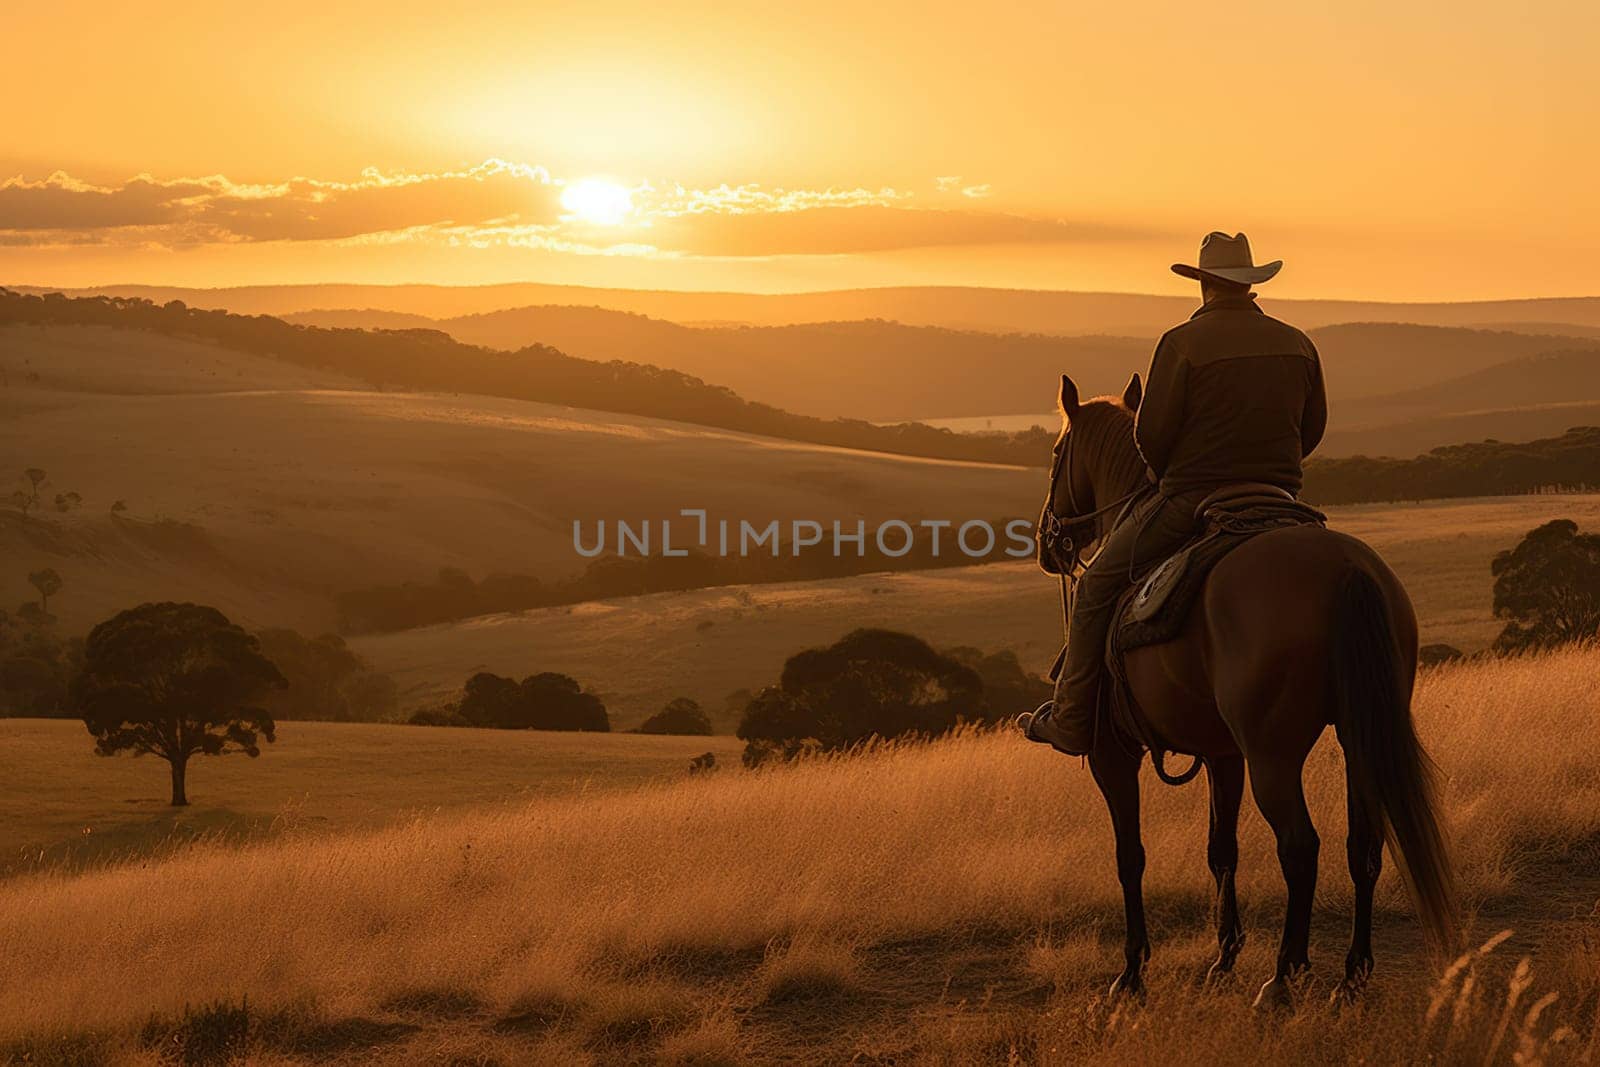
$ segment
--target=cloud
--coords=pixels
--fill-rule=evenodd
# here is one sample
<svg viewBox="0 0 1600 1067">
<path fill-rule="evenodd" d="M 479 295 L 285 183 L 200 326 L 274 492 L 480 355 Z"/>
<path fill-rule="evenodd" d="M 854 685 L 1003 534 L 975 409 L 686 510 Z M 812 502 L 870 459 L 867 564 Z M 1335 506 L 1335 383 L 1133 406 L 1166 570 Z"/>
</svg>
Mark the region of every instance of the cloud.
<svg viewBox="0 0 1600 1067">
<path fill-rule="evenodd" d="M 349 183 L 296 177 L 276 184 L 243 185 L 219 176 L 162 182 L 143 174 L 113 188 L 94 186 L 58 172 L 37 183 L 15 178 L 0 184 L 0 232 L 40 234 L 39 243 L 60 243 L 67 232 L 99 231 L 106 241 L 119 238 L 174 245 L 238 241 L 335 240 L 434 225 L 554 222 L 559 216 L 559 188 L 544 169 L 492 160 L 463 171 L 387 175 L 371 169 Z"/>
<path fill-rule="evenodd" d="M 238 183 L 220 175 L 165 180 L 142 174 L 116 185 L 97 186 L 61 172 L 33 182 L 19 176 L 0 183 L 0 246 L 114 244 L 190 248 L 207 245 L 271 242 L 424 243 L 472 247 L 527 247 L 577 253 L 727 257 L 839 255 L 972 245 L 1069 243 L 1123 236 L 1089 224 L 981 210 L 972 202 L 991 196 L 990 186 L 950 176 L 936 178 L 922 193 L 892 188 L 783 189 L 744 184 L 692 190 L 677 184 L 640 183 L 630 191 L 634 209 L 622 226 L 596 225 L 564 212 L 559 199 L 565 183 L 541 167 L 493 159 L 465 169 L 431 172 L 364 172 L 349 182 L 299 177 L 261 184 Z"/>
</svg>

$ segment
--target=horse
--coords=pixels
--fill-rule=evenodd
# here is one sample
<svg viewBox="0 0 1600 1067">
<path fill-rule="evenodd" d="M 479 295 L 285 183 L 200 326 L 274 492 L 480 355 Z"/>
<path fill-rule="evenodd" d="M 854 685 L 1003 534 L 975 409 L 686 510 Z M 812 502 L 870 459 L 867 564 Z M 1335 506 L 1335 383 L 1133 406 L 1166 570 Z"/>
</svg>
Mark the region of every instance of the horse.
<svg viewBox="0 0 1600 1067">
<path fill-rule="evenodd" d="M 1210 791 L 1208 865 L 1214 880 L 1218 953 L 1206 976 L 1209 983 L 1231 972 L 1245 939 L 1236 900 L 1237 824 L 1247 769 L 1254 800 L 1275 836 L 1287 900 L 1275 974 L 1261 987 L 1256 1006 L 1290 1006 L 1309 966 L 1309 934 L 1320 843 L 1302 789 L 1303 764 L 1318 738 L 1332 724 L 1345 758 L 1348 821 L 1347 860 L 1354 887 L 1354 915 L 1343 979 L 1332 996 L 1347 999 L 1359 994 L 1372 974 L 1372 900 L 1387 841 L 1433 947 L 1448 953 L 1456 942 L 1455 881 L 1437 808 L 1434 768 L 1416 736 L 1410 711 L 1419 647 L 1416 616 L 1402 584 L 1374 550 L 1356 538 L 1314 524 L 1261 532 L 1229 553 L 1210 572 L 1183 628 L 1173 640 L 1127 651 L 1122 667 L 1130 697 L 1160 738 L 1204 767 Z M 1059 402 L 1063 425 L 1057 438 L 1037 557 L 1040 568 L 1063 579 L 1063 592 L 1082 566 L 1074 549 L 1066 562 L 1044 531 L 1097 539 L 1129 514 L 1131 501 L 1152 488 L 1132 432 L 1142 391 L 1136 374 L 1122 397 L 1079 401 L 1076 385 L 1064 374 Z M 1142 894 L 1145 853 L 1141 839 L 1139 776 L 1145 751 L 1102 723 L 1087 762 L 1110 812 L 1125 913 L 1124 967 L 1112 986 L 1112 996 L 1143 993 L 1141 970 L 1150 953 Z"/>
</svg>

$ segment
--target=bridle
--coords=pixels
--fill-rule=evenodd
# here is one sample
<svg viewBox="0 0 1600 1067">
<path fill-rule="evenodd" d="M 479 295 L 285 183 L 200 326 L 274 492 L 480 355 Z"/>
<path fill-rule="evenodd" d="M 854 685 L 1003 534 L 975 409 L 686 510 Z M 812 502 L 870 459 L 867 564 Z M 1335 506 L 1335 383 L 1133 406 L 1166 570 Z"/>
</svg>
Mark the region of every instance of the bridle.
<svg viewBox="0 0 1600 1067">
<path fill-rule="evenodd" d="M 1062 585 L 1064 615 L 1069 616 L 1078 581 L 1103 548 L 1104 539 L 1099 530 L 1101 516 L 1121 509 L 1106 531 L 1120 525 L 1135 498 L 1143 491 L 1143 487 L 1134 489 L 1106 505 L 1080 513 L 1073 484 L 1071 460 L 1075 436 L 1069 427 L 1052 465 L 1049 487 L 1038 534 L 1041 551 L 1057 565 Z M 1064 470 L 1066 475 L 1067 503 L 1072 513 L 1063 520 L 1056 511 L 1057 491 Z M 1097 544 L 1094 553 L 1085 558 L 1082 546 L 1074 534 L 1088 524 L 1092 535 L 1086 540 Z"/>
</svg>

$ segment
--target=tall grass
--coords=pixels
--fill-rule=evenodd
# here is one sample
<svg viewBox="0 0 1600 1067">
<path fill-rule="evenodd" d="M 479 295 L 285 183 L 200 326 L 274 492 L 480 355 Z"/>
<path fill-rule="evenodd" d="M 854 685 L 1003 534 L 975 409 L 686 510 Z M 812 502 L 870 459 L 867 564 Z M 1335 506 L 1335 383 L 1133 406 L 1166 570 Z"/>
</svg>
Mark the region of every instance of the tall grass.
<svg viewBox="0 0 1600 1067">
<path fill-rule="evenodd" d="M 494 1015 L 623 987 L 636 976 L 752 952 L 775 990 L 788 969 L 825 988 L 829 959 L 840 959 L 836 985 L 853 986 L 861 952 L 899 939 L 998 928 L 1080 931 L 1065 947 L 1038 941 L 1021 967 L 1042 975 L 1080 966 L 1096 952 L 1081 931 L 1120 926 L 1120 904 L 1103 804 L 1084 768 L 1006 733 L 971 732 L 933 743 L 892 745 L 762 773 L 726 771 L 624 793 L 539 800 L 517 809 L 431 817 L 381 831 L 236 848 L 212 847 L 86 874 L 38 873 L 0 883 L 0 1041 L 82 1027 L 135 1030 L 155 1013 L 180 1013 L 187 1004 L 244 998 L 266 1010 L 310 1003 L 332 1015 L 370 1013 L 422 990 L 449 989 Z M 1423 673 L 1417 699 L 1418 730 L 1447 777 L 1446 803 L 1465 895 L 1472 906 L 1517 892 L 1525 870 L 1600 839 L 1600 653 L 1575 651 L 1526 659 L 1470 663 Z M 1147 776 L 1145 826 L 1151 906 L 1184 911 L 1207 904 L 1205 786 L 1168 790 Z M 1343 851 L 1344 772 L 1330 732 L 1308 766 L 1308 797 L 1324 841 L 1319 897 L 1323 909 L 1342 909 L 1351 898 Z M 1272 843 L 1259 817 L 1245 817 L 1239 887 L 1246 906 L 1277 914 L 1283 892 Z M 1409 910 L 1390 864 L 1378 894 L 1385 917 Z M 1600 959 L 1591 949 L 1564 956 L 1561 965 L 1578 986 Z M 1500 1045 L 1512 1048 L 1533 995 L 1510 1005 Z M 1204 941 L 1155 948 L 1201 957 Z M 1322 944 L 1319 956 L 1330 968 L 1345 946 Z M 955 1038 L 943 1046 L 953 1063 L 967 1055 Z M 1557 887 L 1539 899 L 1572 911 Z M 1154 999 L 1188 995 L 1155 983 Z"/>
</svg>

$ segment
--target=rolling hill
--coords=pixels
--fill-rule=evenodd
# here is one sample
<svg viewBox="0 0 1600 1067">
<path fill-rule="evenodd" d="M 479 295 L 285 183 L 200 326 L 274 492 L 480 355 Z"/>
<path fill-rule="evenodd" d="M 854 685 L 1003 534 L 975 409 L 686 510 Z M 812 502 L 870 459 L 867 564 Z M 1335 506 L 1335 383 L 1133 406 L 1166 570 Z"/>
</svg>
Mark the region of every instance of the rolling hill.
<svg viewBox="0 0 1600 1067">
<path fill-rule="evenodd" d="M 53 566 L 66 583 L 50 607 L 74 631 L 143 599 L 195 599 L 215 604 L 244 624 L 331 629 L 334 592 L 371 584 L 431 579 L 440 567 L 558 577 L 583 569 L 572 547 L 573 520 L 671 518 L 694 506 L 733 520 L 984 518 L 1033 514 L 1041 489 L 1038 471 L 855 452 L 650 419 L 505 399 L 432 392 L 389 392 L 216 346 L 103 327 L 11 326 L 0 332 L 0 455 L 8 456 L 7 496 L 25 466 L 48 473 L 45 497 L 70 490 L 82 495 L 81 509 L 26 518 L 0 511 L 0 551 L 9 606 L 32 596 L 26 573 Z"/>
<path fill-rule="evenodd" d="M 435 326 L 465 342 L 507 349 L 538 341 L 587 358 L 633 360 L 665 366 L 724 384 L 755 400 L 820 416 L 837 415 L 878 420 L 968 418 L 1037 412 L 1047 424 L 1055 376 L 1066 369 L 1090 392 L 1111 392 L 1148 365 L 1151 342 L 1134 338 L 994 334 L 872 321 L 769 327 L 687 327 L 640 315 L 595 308 L 529 307 L 442 320 Z M 1600 341 L 1586 337 L 1377 322 L 1331 325 L 1310 331 L 1323 357 L 1332 407 L 1332 426 L 1324 454 L 1412 455 L 1436 446 L 1487 437 L 1523 441 L 1596 420 L 1578 398 L 1600 397 Z M 290 318 L 322 325 L 403 323 L 392 316 L 326 312 Z"/>
<path fill-rule="evenodd" d="M 351 644 L 400 683 L 404 702 L 428 702 L 452 697 L 473 670 L 522 675 L 536 668 L 567 672 L 597 689 L 621 721 L 637 721 L 678 695 L 691 696 L 720 717 L 719 729 L 731 729 L 735 721 L 724 705 L 731 691 L 774 684 L 786 658 L 803 648 L 823 645 L 860 626 L 885 626 L 915 633 L 941 647 L 960 645 L 1015 650 L 1030 670 L 1045 672 L 1061 643 L 1060 609 L 1054 582 L 1030 564 L 1001 564 L 945 571 L 876 575 L 825 581 L 687 591 L 490 616 L 392 634 L 354 638 Z M 1539 523 L 1558 517 L 1574 517 L 1587 529 L 1600 527 L 1600 495 L 1500 498 L 1327 508 L 1332 526 L 1370 541 L 1402 578 L 1417 607 L 1424 643 L 1445 642 L 1470 651 L 1487 645 L 1501 626 L 1492 618 L 1490 560 Z"/>
<path fill-rule="evenodd" d="M 284 314 L 319 308 L 366 308 L 443 318 L 532 305 L 598 306 L 683 323 L 778 325 L 883 318 L 914 325 L 1003 332 L 1029 332 L 1074 335 L 1101 334 L 1153 337 L 1194 310 L 1193 297 L 960 287 L 896 287 L 776 294 L 609 289 L 530 283 L 477 286 L 320 284 L 203 289 L 139 285 L 111 285 L 66 291 L 71 295 L 136 296 L 160 302 L 177 299 L 196 307 L 225 308 L 239 313 Z M 1566 323 L 1600 328 L 1600 297 L 1531 299 L 1448 303 L 1398 303 L 1322 300 L 1279 300 L 1267 295 L 1267 310 L 1307 328 L 1350 322 L 1375 321 L 1467 326 L 1503 322 Z M 59 291 L 20 283 L 11 287 L 30 292 Z"/>
<path fill-rule="evenodd" d="M 591 307 L 529 307 L 448 319 L 429 324 L 464 342 L 509 350 L 540 342 L 585 359 L 634 361 L 671 368 L 727 387 L 752 400 L 817 417 L 845 417 L 884 422 L 1030 410 L 1051 405 L 1061 369 L 1069 367 L 1091 393 L 1120 389 L 1131 372 L 1148 364 L 1150 345 L 1146 340 L 1117 337 L 1067 337 L 963 331 L 874 320 L 765 327 L 688 327 L 646 316 Z M 333 312 L 287 316 L 288 320 L 318 325 L 399 325 L 394 315 Z"/>
</svg>

